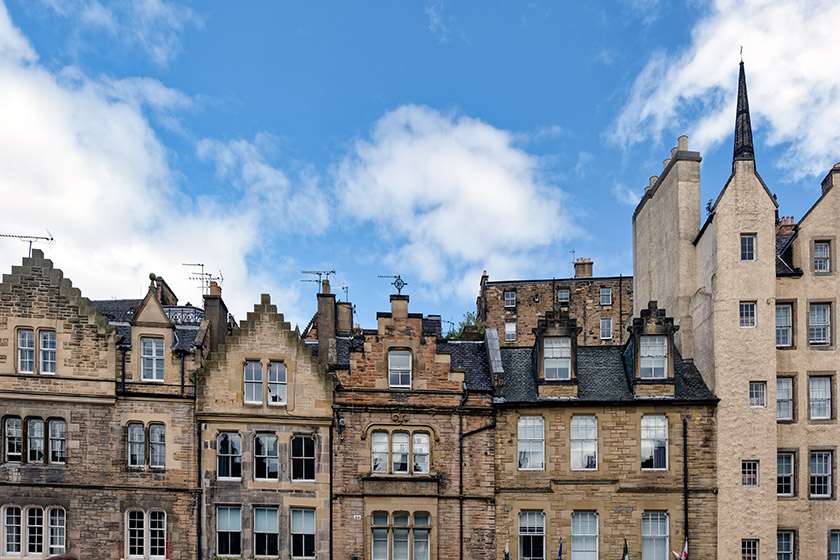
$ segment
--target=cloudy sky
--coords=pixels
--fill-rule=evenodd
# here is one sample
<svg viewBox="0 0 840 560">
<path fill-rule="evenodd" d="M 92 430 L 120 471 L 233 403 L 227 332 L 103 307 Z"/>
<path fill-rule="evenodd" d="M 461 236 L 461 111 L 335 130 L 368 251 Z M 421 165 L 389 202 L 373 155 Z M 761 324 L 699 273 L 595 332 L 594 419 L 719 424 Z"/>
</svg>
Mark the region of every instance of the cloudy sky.
<svg viewBox="0 0 840 560">
<path fill-rule="evenodd" d="M 659 174 L 679 134 L 689 135 L 689 148 L 702 151 L 702 196 L 715 198 L 730 172 L 739 50 L 744 48 L 759 173 L 778 198 L 781 214 L 800 218 L 818 196 L 820 179 L 840 156 L 840 42 L 835 38 L 840 5 L 836 0 L 704 1 L 617 0 L 613 2 L 261 2 L 130 0 L 7 0 L 0 13 L 0 234 L 53 235 L 55 242 L 43 250 L 90 299 L 142 297 L 151 271 L 166 278 L 183 303 L 200 301 L 200 289 L 183 263 L 203 263 L 210 274 L 224 277 L 224 297 L 239 319 L 267 292 L 291 322 L 304 326 L 315 309 L 316 284 L 300 282 L 302 270 L 335 269 L 333 287 L 347 286 L 362 326 L 372 326 L 394 288 L 376 276 L 399 274 L 407 281 L 412 310 L 456 321 L 474 307 L 482 269 L 493 279 L 570 277 L 573 255 L 593 258 L 596 275 L 632 274 L 630 216 L 650 176 Z M 12 238 L 0 238 L 0 264 L 5 272 L 20 261 L 28 246 Z"/>
</svg>

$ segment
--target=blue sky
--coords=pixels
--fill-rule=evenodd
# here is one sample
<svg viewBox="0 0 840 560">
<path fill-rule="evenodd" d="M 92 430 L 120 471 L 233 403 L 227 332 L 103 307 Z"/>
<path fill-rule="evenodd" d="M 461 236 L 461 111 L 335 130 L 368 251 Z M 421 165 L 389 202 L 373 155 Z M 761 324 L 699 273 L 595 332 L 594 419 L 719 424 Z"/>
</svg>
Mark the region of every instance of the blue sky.
<svg viewBox="0 0 840 560">
<path fill-rule="evenodd" d="M 89 298 L 140 297 L 152 271 L 166 278 L 183 302 L 200 300 L 200 292 L 183 263 L 203 262 L 210 273 L 224 276 L 224 297 L 240 319 L 266 291 L 293 324 L 305 325 L 315 308 L 315 284 L 301 282 L 303 269 L 336 269 L 333 287 L 347 285 L 362 325 L 373 326 L 376 311 L 387 310 L 391 286 L 376 275 L 402 274 L 413 310 L 456 321 L 473 308 L 482 269 L 494 280 L 572 276 L 572 253 L 594 259 L 596 275 L 632 274 L 631 216 L 650 175 L 658 175 L 680 133 L 689 135 L 689 148 L 702 151 L 702 200 L 715 198 L 730 172 L 739 47 L 744 48 L 759 172 L 779 200 L 781 214 L 800 218 L 819 195 L 819 182 L 840 155 L 840 50 L 832 25 L 840 16 L 840 6 L 830 1 L 699 1 L 618 0 L 614 2 L 195 2 L 68 0 L 8 1 L 0 9 L 0 132 L 0 233 L 42 235 L 49 229 L 57 241 L 44 250 Z M 0 258 L 6 271 L 26 252 L 24 243 L 0 239 Z"/>
</svg>

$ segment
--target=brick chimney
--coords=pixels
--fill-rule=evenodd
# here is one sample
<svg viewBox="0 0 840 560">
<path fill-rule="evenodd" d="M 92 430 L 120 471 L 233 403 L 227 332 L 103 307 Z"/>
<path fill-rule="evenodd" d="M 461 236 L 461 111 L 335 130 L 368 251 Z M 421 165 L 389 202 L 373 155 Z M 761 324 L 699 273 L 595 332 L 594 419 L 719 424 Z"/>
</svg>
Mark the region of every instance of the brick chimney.
<svg viewBox="0 0 840 560">
<path fill-rule="evenodd" d="M 319 362 L 326 367 L 336 363 L 337 362 L 336 339 L 336 305 L 335 294 L 330 293 L 330 286 L 328 278 L 322 281 L 322 292 L 317 294 L 317 302 L 318 306 L 317 317 L 318 354 Z"/>
<path fill-rule="evenodd" d="M 837 162 L 822 181 L 822 192 L 823 196 L 830 188 L 839 184 L 840 184 L 840 162 Z"/>
<path fill-rule="evenodd" d="M 221 296 L 221 288 L 216 281 L 210 281 L 209 294 L 204 296 L 204 304 L 205 318 L 209 319 L 210 345 L 210 351 L 215 352 L 220 344 L 222 344 L 228 333 L 228 309 Z"/>
<path fill-rule="evenodd" d="M 577 259 L 574 264 L 575 270 L 575 278 L 587 278 L 593 276 L 593 263 L 591 259 L 582 257 Z"/>
</svg>

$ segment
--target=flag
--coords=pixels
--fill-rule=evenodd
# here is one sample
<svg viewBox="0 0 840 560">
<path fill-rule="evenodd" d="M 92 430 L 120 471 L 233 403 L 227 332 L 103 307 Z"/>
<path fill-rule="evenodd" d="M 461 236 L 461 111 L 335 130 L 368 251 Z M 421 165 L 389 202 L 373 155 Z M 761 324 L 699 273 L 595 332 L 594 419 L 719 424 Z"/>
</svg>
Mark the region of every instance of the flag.
<svg viewBox="0 0 840 560">
<path fill-rule="evenodd" d="M 505 553 L 504 557 L 505 559 L 506 560 L 510 560 L 509 547 L 509 542 L 510 541 L 506 540 Z"/>
<path fill-rule="evenodd" d="M 558 554 L 557 558 L 558 560 L 562 560 L 562 550 L 563 548 L 562 537 L 559 544 Z"/>
<path fill-rule="evenodd" d="M 624 546 L 622 560 L 629 560 L 629 556 L 626 538 L 624 540 Z"/>
<path fill-rule="evenodd" d="M 685 542 L 684 548 L 681 554 L 677 554 L 676 552 L 672 551 L 672 552 L 674 556 L 677 560 L 688 560 L 688 543 L 687 538 Z"/>
</svg>

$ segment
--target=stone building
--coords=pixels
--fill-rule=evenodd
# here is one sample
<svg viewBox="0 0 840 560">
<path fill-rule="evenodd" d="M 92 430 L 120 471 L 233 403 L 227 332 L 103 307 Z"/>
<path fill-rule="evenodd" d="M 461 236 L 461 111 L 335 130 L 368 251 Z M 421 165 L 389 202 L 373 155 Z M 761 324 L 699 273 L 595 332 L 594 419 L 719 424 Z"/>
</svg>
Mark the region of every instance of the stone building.
<svg viewBox="0 0 840 560">
<path fill-rule="evenodd" d="M 408 295 L 391 295 L 391 312 L 377 313 L 377 327 L 351 337 L 352 315 L 337 309 L 333 298 L 323 292 L 319 297 L 317 354 L 336 373 L 335 412 L 337 420 L 333 433 L 333 558 L 348 560 L 384 560 L 411 558 L 416 560 L 485 559 L 494 558 L 494 422 L 491 375 L 485 347 L 498 341 L 446 341 L 440 338 L 440 317 L 408 312 Z"/>
<path fill-rule="evenodd" d="M 837 272 L 836 244 L 840 230 L 840 194 L 834 188 L 840 180 L 840 166 L 835 166 L 822 181 L 822 196 L 797 224 L 792 218 L 779 219 L 776 199 L 758 174 L 752 138 L 744 65 L 740 66 L 732 174 L 701 224 L 700 154 L 688 150 L 686 137 L 681 137 L 660 177 L 653 177 L 633 216 L 635 303 L 655 298 L 673 312 L 680 330 L 674 341 L 684 358 L 692 358 L 707 382 L 721 399 L 717 412 L 718 546 L 720 558 L 832 558 L 840 553 L 840 508 L 837 501 L 837 381 L 838 353 L 836 319 L 840 277 Z"/>
<path fill-rule="evenodd" d="M 192 374 L 206 352 L 205 327 L 176 325 L 165 312 L 154 281 L 144 299 L 136 301 L 129 321 L 112 320 L 96 308 L 105 304 L 90 301 L 37 249 L 0 282 L 0 411 L 2 456 L 0 460 L 0 557 L 44 557 L 69 551 L 85 557 L 194 559 L 197 539 L 196 501 L 198 496 L 193 411 L 194 383 Z M 120 305 L 109 301 L 112 310 Z"/>
<path fill-rule="evenodd" d="M 578 345 L 580 328 L 566 305 L 559 305 L 538 319 L 532 348 L 501 347 L 498 351 L 501 368 L 494 372 L 497 411 L 495 476 L 496 494 L 496 558 L 502 559 L 507 546 L 513 559 L 541 559 L 556 557 L 562 541 L 565 558 L 621 558 L 626 538 L 631 558 L 665 560 L 673 549 L 681 550 L 687 535 L 691 541 L 693 558 L 716 558 L 715 401 L 692 362 L 683 358 L 673 342 L 676 329 L 672 321 L 653 301 L 633 322 L 624 345 Z M 558 355 L 558 347 L 568 351 Z"/>
<path fill-rule="evenodd" d="M 608 345 L 623 344 L 627 338 L 627 328 L 633 315 L 633 278 L 629 276 L 593 277 L 593 263 L 590 259 L 577 258 L 575 264 L 575 278 L 539 280 L 490 281 L 486 272 L 482 275 L 479 295 L 477 299 L 477 320 L 485 326 L 498 330 L 501 347 L 531 347 L 534 343 L 533 329 L 537 326 L 537 318 L 552 310 L 556 303 L 568 306 L 572 315 L 577 319 L 580 329 L 577 342 L 581 345 Z"/>
<path fill-rule="evenodd" d="M 202 558 L 224 557 L 327 558 L 330 554 L 330 531 L 331 439 L 333 379 L 272 303 L 268 295 L 263 295 L 261 301 L 217 348 L 199 373 L 196 415 L 200 445 L 197 449 L 200 459 L 202 500 L 200 517 L 204 531 L 201 536 Z M 205 302 L 205 307 L 223 307 L 223 303 L 208 301 L 219 296 L 215 288 Z"/>
</svg>

